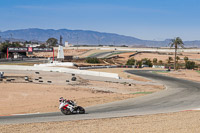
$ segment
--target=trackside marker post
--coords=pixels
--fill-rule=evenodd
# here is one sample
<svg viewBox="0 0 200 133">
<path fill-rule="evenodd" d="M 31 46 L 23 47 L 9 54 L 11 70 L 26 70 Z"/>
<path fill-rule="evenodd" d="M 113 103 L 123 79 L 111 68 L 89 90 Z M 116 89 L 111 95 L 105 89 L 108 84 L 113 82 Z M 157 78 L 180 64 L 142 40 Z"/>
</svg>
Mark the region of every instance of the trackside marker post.
<svg viewBox="0 0 200 133">
<path fill-rule="evenodd" d="M 7 49 L 7 60 L 8 58 L 8 47 Z"/>
</svg>

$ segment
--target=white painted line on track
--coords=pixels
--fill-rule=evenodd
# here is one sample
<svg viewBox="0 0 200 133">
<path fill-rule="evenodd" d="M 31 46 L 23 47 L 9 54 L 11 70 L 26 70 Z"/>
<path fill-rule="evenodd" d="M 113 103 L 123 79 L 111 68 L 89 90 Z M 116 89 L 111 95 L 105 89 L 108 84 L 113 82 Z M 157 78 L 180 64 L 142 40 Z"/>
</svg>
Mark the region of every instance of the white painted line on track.
<svg viewBox="0 0 200 133">
<path fill-rule="evenodd" d="M 18 116 L 23 115 L 29 115 L 40 114 L 40 112 L 36 112 L 38 113 L 33 113 L 21 114 L 12 114 L 12 116 L 15 116 L 20 115 Z"/>
<path fill-rule="evenodd" d="M 196 111 L 200 110 L 200 108 L 195 108 L 197 109 L 192 109 Z"/>
</svg>

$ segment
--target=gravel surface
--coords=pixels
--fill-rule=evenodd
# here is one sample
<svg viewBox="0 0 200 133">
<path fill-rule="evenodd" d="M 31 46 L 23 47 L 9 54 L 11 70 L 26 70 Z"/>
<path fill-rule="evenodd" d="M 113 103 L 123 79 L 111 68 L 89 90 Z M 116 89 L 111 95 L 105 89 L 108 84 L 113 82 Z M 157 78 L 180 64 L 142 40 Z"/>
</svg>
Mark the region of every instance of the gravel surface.
<svg viewBox="0 0 200 133">
<path fill-rule="evenodd" d="M 200 131 L 200 121 L 199 117 L 200 115 L 200 111 L 190 111 L 186 112 L 183 112 L 163 114 L 151 115 L 139 116 L 129 117 L 117 118 L 105 119 L 83 120 L 76 121 L 60 122 L 38 123 L 26 124 L 4 125 L 0 125 L 0 131 L 3 133 L 13 132 L 18 133 L 28 133 L 26 132 L 33 133 L 37 132 L 60 133 L 70 132 L 77 133 L 91 133 L 89 132 L 96 133 L 131 133 L 199 133 Z"/>
</svg>

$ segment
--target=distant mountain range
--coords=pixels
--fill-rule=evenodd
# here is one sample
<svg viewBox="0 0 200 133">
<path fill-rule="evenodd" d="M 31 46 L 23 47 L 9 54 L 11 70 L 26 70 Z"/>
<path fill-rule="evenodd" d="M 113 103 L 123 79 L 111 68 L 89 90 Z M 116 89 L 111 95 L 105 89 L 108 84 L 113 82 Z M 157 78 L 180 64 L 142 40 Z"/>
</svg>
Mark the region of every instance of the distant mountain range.
<svg viewBox="0 0 200 133">
<path fill-rule="evenodd" d="M 74 30 L 62 29 L 58 30 L 50 29 L 45 30 L 43 29 L 31 28 L 33 29 L 7 30 L 9 31 L 0 32 L 0 37 L 1 35 L 0 41 L 10 40 L 15 41 L 40 41 L 44 42 L 49 38 L 53 37 L 58 39 L 59 40 L 61 34 L 63 38 L 63 42 L 66 41 L 74 45 L 114 45 L 118 46 L 123 45 L 131 46 L 150 47 L 165 47 L 169 45 L 170 39 L 166 39 L 165 41 L 160 41 L 142 40 L 134 37 L 121 35 L 110 33 L 106 33 L 93 31 L 83 30 Z M 199 40 L 197 41 L 186 41 L 184 42 L 186 47 L 200 47 L 200 42 Z"/>
</svg>

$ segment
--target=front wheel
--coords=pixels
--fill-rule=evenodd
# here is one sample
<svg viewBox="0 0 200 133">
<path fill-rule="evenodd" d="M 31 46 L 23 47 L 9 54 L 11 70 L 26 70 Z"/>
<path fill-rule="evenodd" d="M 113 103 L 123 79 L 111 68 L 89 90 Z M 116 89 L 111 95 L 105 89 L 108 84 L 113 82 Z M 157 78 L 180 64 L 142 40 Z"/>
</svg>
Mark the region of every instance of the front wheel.
<svg viewBox="0 0 200 133">
<path fill-rule="evenodd" d="M 85 114 L 85 109 L 83 107 L 79 106 L 78 107 L 77 112 L 79 112 L 79 114 Z"/>
<path fill-rule="evenodd" d="M 66 115 L 70 115 L 71 113 L 70 109 L 66 108 L 67 109 L 61 109 L 61 112 Z"/>
</svg>

